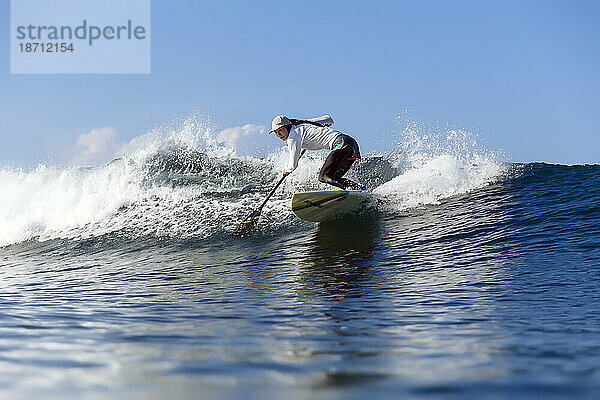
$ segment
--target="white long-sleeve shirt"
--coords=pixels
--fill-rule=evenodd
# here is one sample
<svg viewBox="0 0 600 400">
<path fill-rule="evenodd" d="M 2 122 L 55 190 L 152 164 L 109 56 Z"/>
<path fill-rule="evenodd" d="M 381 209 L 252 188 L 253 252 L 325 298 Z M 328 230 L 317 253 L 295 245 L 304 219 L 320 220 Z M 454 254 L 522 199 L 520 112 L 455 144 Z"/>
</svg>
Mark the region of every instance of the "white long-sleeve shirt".
<svg viewBox="0 0 600 400">
<path fill-rule="evenodd" d="M 292 172 L 297 167 L 301 149 L 313 150 L 332 149 L 334 140 L 342 133 L 329 127 L 320 127 L 309 124 L 301 124 L 292 127 L 286 142 L 289 153 L 289 160 L 286 172 Z M 316 123 L 333 125 L 333 118 L 329 115 L 319 117 L 308 120 Z"/>
</svg>

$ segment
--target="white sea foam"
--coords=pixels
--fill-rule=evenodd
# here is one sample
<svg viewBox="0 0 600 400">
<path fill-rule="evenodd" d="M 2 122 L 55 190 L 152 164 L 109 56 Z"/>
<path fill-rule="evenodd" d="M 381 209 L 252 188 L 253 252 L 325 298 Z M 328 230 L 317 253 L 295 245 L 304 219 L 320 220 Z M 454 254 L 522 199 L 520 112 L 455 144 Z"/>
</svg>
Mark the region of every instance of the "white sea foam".
<svg viewBox="0 0 600 400">
<path fill-rule="evenodd" d="M 417 166 L 411 166 L 399 176 L 375 189 L 374 193 L 384 199 L 384 207 L 396 209 L 404 209 L 427 204 L 437 204 L 443 199 L 465 193 L 485 185 L 497 178 L 502 171 L 502 165 L 479 157 L 475 157 L 469 161 L 461 160 L 450 154 L 435 156 L 421 163 Z"/>
<path fill-rule="evenodd" d="M 190 218 L 178 219 L 182 207 L 189 203 L 188 211 L 204 221 L 212 221 L 215 209 L 223 208 L 204 202 L 195 206 L 192 200 L 204 192 L 219 189 L 218 183 L 177 187 L 172 185 L 165 185 L 153 179 L 160 171 L 150 171 L 153 156 L 166 161 L 178 152 L 184 153 L 183 157 L 194 150 L 208 153 L 215 159 L 232 157 L 231 148 L 216 145 L 214 130 L 206 123 L 190 117 L 173 129 L 163 128 L 148 133 L 131 141 L 120 153 L 122 157 L 104 165 L 88 167 L 73 166 L 60 168 L 41 165 L 32 171 L 9 169 L 0 169 L 0 247 L 35 238 L 42 241 L 57 238 L 72 238 L 76 239 L 100 235 L 124 229 L 140 234 L 177 234 L 195 227 L 201 230 Z M 224 186 L 232 187 L 226 176 Z M 187 171 L 176 171 L 183 175 Z"/>
<path fill-rule="evenodd" d="M 474 189 L 482 187 L 497 179 L 505 170 L 502 153 L 489 150 L 477 135 L 464 129 L 454 129 L 447 126 L 429 126 L 425 124 L 405 120 L 401 130 L 396 148 L 392 155 L 401 173 L 390 181 L 376 188 L 374 192 L 380 199 L 379 205 L 385 209 L 401 210 L 427 204 L 437 204 L 443 199 L 466 193 Z"/>
<path fill-rule="evenodd" d="M 0 182 L 3 188 L 0 195 L 0 246 L 38 237 L 42 240 L 56 237 L 69 236 L 69 232 L 89 224 L 96 223 L 114 214 L 120 207 L 133 203 L 144 196 L 140 183 L 140 177 L 129 163 L 121 161 L 98 168 L 88 168 L 72 167 L 60 169 L 51 167 L 41 166 L 30 172 L 7 170 L 0 170 Z"/>
</svg>

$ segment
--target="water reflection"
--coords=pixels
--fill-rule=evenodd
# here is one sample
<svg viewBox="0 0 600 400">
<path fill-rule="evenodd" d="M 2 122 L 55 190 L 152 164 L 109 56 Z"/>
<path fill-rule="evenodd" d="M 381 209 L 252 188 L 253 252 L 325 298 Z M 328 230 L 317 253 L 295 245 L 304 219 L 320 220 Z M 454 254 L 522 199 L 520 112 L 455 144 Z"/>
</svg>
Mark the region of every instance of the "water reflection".
<svg viewBox="0 0 600 400">
<path fill-rule="evenodd" d="M 511 230 L 501 224 L 511 218 L 485 199 L 490 193 L 481 192 L 466 198 L 453 198 L 442 204 L 400 214 L 363 216 L 359 219 L 320 226 L 301 248 L 298 264 L 297 284 L 299 300 L 318 308 L 322 317 L 312 321 L 311 330 L 320 333 L 311 337 L 310 347 L 317 350 L 314 362 L 326 355 L 340 358 L 328 364 L 340 376 L 357 378 L 376 375 L 376 379 L 418 375 L 426 385 L 434 385 L 445 377 L 458 380 L 467 376 L 478 378 L 484 375 L 502 377 L 508 373 L 502 364 L 483 366 L 491 359 L 503 331 L 493 322 L 499 311 L 496 299 L 504 297 L 511 277 L 506 260 L 491 256 L 505 249 L 504 240 Z M 327 375 L 322 382 L 325 387 L 347 384 Z M 358 364 L 349 360 L 362 360 Z"/>
<path fill-rule="evenodd" d="M 300 248 L 298 263 L 298 277 L 299 283 L 303 289 L 311 293 L 318 292 L 329 295 L 342 294 L 351 291 L 355 295 L 359 294 L 361 286 L 370 285 L 369 280 L 372 274 L 372 263 L 379 233 L 379 218 L 372 214 L 361 214 L 320 224 L 314 233 Z"/>
</svg>

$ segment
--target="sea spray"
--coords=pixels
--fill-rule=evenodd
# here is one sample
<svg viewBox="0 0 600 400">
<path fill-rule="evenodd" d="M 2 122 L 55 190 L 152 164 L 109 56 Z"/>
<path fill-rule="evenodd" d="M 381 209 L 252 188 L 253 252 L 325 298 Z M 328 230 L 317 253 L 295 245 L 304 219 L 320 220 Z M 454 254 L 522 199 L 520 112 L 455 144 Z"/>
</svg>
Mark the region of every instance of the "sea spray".
<svg viewBox="0 0 600 400">
<path fill-rule="evenodd" d="M 386 157 L 401 171 L 398 176 L 375 189 L 374 193 L 379 196 L 379 207 L 386 210 L 401 210 L 425 204 L 437 204 L 443 199 L 465 193 L 488 184 L 498 178 L 507 169 L 502 152 L 490 150 L 476 133 L 444 124 L 429 125 L 400 116 L 397 120 L 396 130 L 398 137 L 396 146 Z"/>
</svg>

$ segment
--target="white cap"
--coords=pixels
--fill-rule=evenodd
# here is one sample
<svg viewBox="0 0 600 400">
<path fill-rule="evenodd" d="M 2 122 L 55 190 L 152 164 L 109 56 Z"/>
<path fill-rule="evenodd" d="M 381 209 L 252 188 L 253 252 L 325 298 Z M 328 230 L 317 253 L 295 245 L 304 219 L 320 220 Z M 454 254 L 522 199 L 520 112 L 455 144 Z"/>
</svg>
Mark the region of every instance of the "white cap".
<svg viewBox="0 0 600 400">
<path fill-rule="evenodd" d="M 268 132 L 270 133 L 274 131 L 283 126 L 290 125 L 291 125 L 291 123 L 289 119 L 285 116 L 279 115 L 281 116 L 276 116 L 272 121 L 272 129 Z"/>
</svg>

